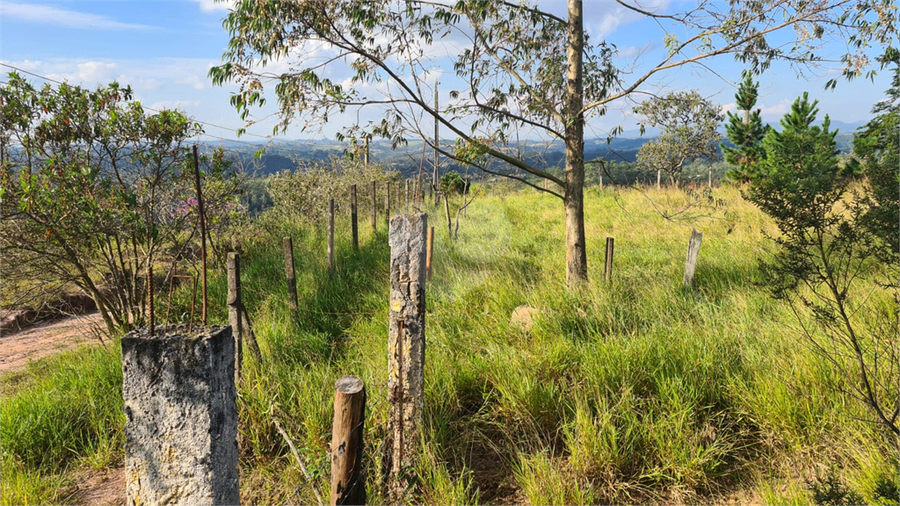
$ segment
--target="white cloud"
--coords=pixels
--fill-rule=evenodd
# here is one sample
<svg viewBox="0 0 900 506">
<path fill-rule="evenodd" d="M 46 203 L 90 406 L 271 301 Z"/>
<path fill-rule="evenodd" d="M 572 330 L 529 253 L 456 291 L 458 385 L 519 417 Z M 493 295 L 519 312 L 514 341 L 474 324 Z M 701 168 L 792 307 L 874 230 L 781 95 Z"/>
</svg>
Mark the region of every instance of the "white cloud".
<svg viewBox="0 0 900 506">
<path fill-rule="evenodd" d="M 152 30 L 156 28 L 148 25 L 126 23 L 120 22 L 105 16 L 62 9 L 46 5 L 3 1 L 0 5 L 0 16 L 6 19 L 16 19 L 22 21 L 78 29 L 121 31 L 136 30 Z"/>
<path fill-rule="evenodd" d="M 194 89 L 199 90 L 205 88 L 207 84 L 207 80 L 204 75 L 203 77 L 193 74 L 194 75 L 189 75 L 183 79 L 174 82 L 178 84 L 185 84 L 190 86 Z"/>
<path fill-rule="evenodd" d="M 184 107 L 199 107 L 202 103 L 196 100 L 176 101 L 167 100 L 169 101 L 161 101 L 155 102 L 148 106 L 148 108 L 158 110 L 168 109 L 169 110 L 179 110 L 184 111 Z"/>
<path fill-rule="evenodd" d="M 731 102 L 722 106 L 721 113 L 725 114 L 732 111 L 736 111 L 737 109 L 737 105 L 735 102 Z"/>
<path fill-rule="evenodd" d="M 770 118 L 774 116 L 779 118 L 785 114 L 789 111 L 793 100 L 785 99 L 787 98 L 781 100 L 781 101 L 774 105 L 761 107 L 761 116 Z"/>
<path fill-rule="evenodd" d="M 585 27 L 592 41 L 596 42 L 604 40 L 621 27 L 646 18 L 643 14 L 638 13 L 619 4 L 614 4 L 610 2 L 591 2 L 586 4 L 584 9 Z M 655 0 L 647 2 L 635 2 L 640 9 L 648 12 L 661 13 L 665 11 L 669 4 L 669 0 Z"/>
<path fill-rule="evenodd" d="M 199 4 L 201 11 L 206 12 L 228 11 L 233 9 L 236 0 L 227 0 L 223 1 L 211 0 L 194 0 Z"/>
<path fill-rule="evenodd" d="M 82 82 L 105 82 L 111 80 L 111 76 L 117 71 L 118 67 L 117 63 L 108 63 L 102 62 L 91 61 L 77 64 L 77 72 L 74 80 Z"/>
</svg>

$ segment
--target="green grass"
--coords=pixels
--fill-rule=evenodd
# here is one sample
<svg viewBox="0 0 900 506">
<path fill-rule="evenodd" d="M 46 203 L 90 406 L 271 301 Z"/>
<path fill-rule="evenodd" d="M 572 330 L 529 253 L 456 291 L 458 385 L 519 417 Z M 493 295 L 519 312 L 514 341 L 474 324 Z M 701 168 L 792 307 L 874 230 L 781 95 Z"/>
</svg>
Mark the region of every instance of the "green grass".
<svg viewBox="0 0 900 506">
<path fill-rule="evenodd" d="M 562 207 L 557 199 L 525 193 L 480 198 L 468 210 L 457 241 L 450 241 L 441 212 L 428 215 L 436 229 L 435 274 L 428 291 L 425 429 L 417 501 L 428 504 L 519 502 L 550 504 L 680 502 L 722 502 L 729 497 L 760 504 L 809 503 L 808 483 L 821 469 L 836 466 L 843 482 L 873 503 L 897 470 L 897 446 L 859 418 L 866 415 L 855 401 L 828 388 L 832 380 L 799 338 L 791 308 L 769 298 L 756 265 L 770 253 L 762 232 L 774 233 L 772 225 L 732 189 L 716 190 L 726 204 L 710 217 L 694 223 L 664 220 L 641 193 L 588 190 L 585 206 L 590 283 L 574 292 L 565 288 Z M 333 384 L 341 375 L 354 374 L 363 379 L 369 392 L 365 433 L 370 503 L 384 503 L 379 449 L 385 435 L 387 352 L 388 251 L 383 219 L 375 236 L 364 218 L 360 252 L 350 252 L 347 220 L 339 220 L 335 273 L 325 267 L 325 233 L 299 219 L 291 223 L 262 222 L 242 247 L 243 292 L 266 362 L 247 361 L 238 399 L 243 502 L 258 504 L 316 501 L 309 486 L 300 486 L 299 470 L 271 419 L 275 415 L 294 440 L 319 489 L 327 496 Z M 34 484 L 63 479 L 73 466 L 110 462 L 122 458 L 121 375 L 116 353 L 99 348 L 38 363 L 39 372 L 19 378 L 15 392 L 4 390 L 2 420 L 4 471 L 16 476 L 16 484 L 3 487 L 2 503 L 55 502 L 52 490 Z M 280 240 L 287 234 L 294 238 L 300 309 L 289 311 Z M 694 290 L 681 288 L 682 268 L 692 225 L 704 234 Z M 224 272 L 220 265 L 210 277 L 211 323 L 226 322 Z M 509 324 L 510 312 L 524 303 L 542 310 L 531 333 Z M 605 237 L 616 238 L 613 282 L 601 279 Z M 653 199 L 671 211 L 685 201 L 681 193 L 672 191 Z M 871 287 L 873 307 L 890 305 L 890 295 Z M 177 315 L 190 303 L 186 290 L 176 296 Z"/>
</svg>

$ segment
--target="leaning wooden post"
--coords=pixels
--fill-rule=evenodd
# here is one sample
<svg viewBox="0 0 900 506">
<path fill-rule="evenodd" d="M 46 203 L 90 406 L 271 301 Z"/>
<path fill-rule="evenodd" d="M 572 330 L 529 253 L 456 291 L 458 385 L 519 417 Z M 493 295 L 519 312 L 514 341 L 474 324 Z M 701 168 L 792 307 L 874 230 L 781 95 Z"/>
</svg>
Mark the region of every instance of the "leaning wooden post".
<svg viewBox="0 0 900 506">
<path fill-rule="evenodd" d="M 365 480 L 362 463 L 366 394 L 363 381 L 355 376 L 344 376 L 335 383 L 334 411 L 331 453 L 331 505 L 366 505 Z"/>
<path fill-rule="evenodd" d="M 351 187 L 351 230 L 353 251 L 356 252 L 359 250 L 358 235 L 358 215 L 357 192 L 357 187 L 355 183 Z"/>
<path fill-rule="evenodd" d="M 292 242 L 292 237 L 283 237 L 283 248 L 286 278 L 288 287 L 289 301 L 290 310 L 294 310 L 298 309 L 298 300 L 294 267 L 294 262 Z"/>
<path fill-rule="evenodd" d="M 427 280 L 431 280 L 432 276 L 432 257 L 433 253 L 434 233 L 434 227 L 429 227 L 428 230 L 427 242 L 426 265 L 426 274 Z"/>
<path fill-rule="evenodd" d="M 239 381 L 241 375 L 242 359 L 242 342 L 241 305 L 240 262 L 238 253 L 229 251 L 226 261 L 228 290 L 227 293 L 227 301 L 229 320 L 235 343 L 235 383 Z"/>
<path fill-rule="evenodd" d="M 333 197 L 330 197 L 328 203 L 329 208 L 328 233 L 327 251 L 328 267 L 329 271 L 334 269 L 334 234 L 335 220 L 334 201 Z"/>
<path fill-rule="evenodd" d="M 408 214 L 410 211 L 410 184 L 409 179 L 405 179 L 405 189 L 404 196 L 405 194 L 406 213 Z"/>
<path fill-rule="evenodd" d="M 371 222 L 373 234 L 377 231 L 377 182 L 373 180 L 371 187 L 372 191 L 371 196 Z"/>
<path fill-rule="evenodd" d="M 702 233 L 698 233 L 695 229 L 692 229 L 692 233 L 690 238 L 683 279 L 683 286 L 691 289 L 702 240 Z"/>
<path fill-rule="evenodd" d="M 612 276 L 613 263 L 614 243 L 614 238 L 608 236 L 606 239 L 605 268 L 605 277 L 606 281 L 610 281 Z"/>
<path fill-rule="evenodd" d="M 174 325 L 151 335 L 146 328 L 131 332 L 122 338 L 123 401 L 125 418 L 125 501 L 127 505 L 174 504 L 235 505 L 240 504 L 238 462 L 236 386 L 234 380 L 234 340 L 229 326 L 201 327 L 189 333 L 186 325 Z"/>
<path fill-rule="evenodd" d="M 390 278 L 389 373 L 388 381 L 389 409 L 389 436 L 387 473 L 389 481 L 389 502 L 399 504 L 407 501 L 406 494 L 416 480 L 413 474 L 417 463 L 424 398 L 426 247 L 427 215 L 423 214 L 397 215 L 390 221 L 389 240 L 391 252 Z"/>
</svg>

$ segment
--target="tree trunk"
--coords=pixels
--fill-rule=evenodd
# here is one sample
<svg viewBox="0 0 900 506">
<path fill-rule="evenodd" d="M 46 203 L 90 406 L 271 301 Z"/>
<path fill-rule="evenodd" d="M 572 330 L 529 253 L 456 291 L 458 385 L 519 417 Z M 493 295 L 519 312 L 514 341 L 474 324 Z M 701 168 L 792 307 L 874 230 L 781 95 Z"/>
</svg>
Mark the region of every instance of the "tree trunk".
<svg viewBox="0 0 900 506">
<path fill-rule="evenodd" d="M 587 268 L 584 219 L 584 125 L 583 108 L 582 55 L 584 42 L 582 0 L 568 0 L 568 63 L 566 112 L 567 124 L 565 130 L 566 163 L 565 170 L 566 184 L 564 200 L 565 209 L 567 284 L 571 289 L 587 281 Z"/>
</svg>

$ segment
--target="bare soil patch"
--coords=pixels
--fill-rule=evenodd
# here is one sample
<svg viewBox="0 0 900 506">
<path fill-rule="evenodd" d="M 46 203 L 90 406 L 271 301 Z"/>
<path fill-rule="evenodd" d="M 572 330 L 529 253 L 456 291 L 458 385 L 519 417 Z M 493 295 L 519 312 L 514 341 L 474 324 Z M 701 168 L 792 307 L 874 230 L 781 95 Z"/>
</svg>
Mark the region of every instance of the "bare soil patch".
<svg viewBox="0 0 900 506">
<path fill-rule="evenodd" d="M 125 476 L 124 467 L 119 466 L 100 470 L 90 469 L 76 472 L 73 480 L 73 484 L 67 495 L 71 498 L 72 503 L 93 506 L 117 506 L 126 504 Z"/>
<path fill-rule="evenodd" d="M 31 361 L 88 344 L 101 344 L 97 336 L 104 328 L 102 319 L 97 310 L 77 316 L 67 317 L 45 322 L 16 331 L 3 332 L 0 336 L 0 372 L 12 371 L 24 368 Z"/>
</svg>

